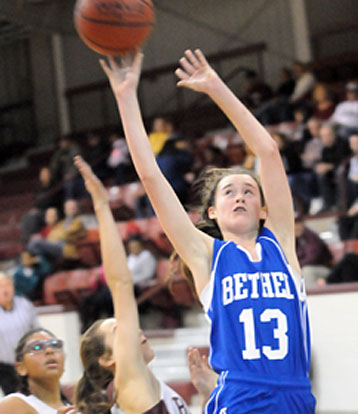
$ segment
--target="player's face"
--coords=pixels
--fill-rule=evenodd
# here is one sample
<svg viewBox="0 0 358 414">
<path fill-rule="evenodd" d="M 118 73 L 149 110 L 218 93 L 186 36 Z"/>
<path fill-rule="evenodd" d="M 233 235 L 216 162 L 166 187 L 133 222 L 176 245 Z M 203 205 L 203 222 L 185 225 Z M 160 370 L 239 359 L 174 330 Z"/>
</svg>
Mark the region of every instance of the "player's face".
<svg viewBox="0 0 358 414">
<path fill-rule="evenodd" d="M 113 317 L 104 321 L 101 327 L 101 331 L 105 334 L 105 341 L 108 348 L 113 350 L 114 348 L 116 329 L 116 321 Z M 140 346 L 144 359 L 147 364 L 154 358 L 154 353 L 147 339 L 140 329 L 138 332 L 138 345 Z"/>
<path fill-rule="evenodd" d="M 40 331 L 35 333 L 27 339 L 24 349 L 23 360 L 15 365 L 20 375 L 25 376 L 25 375 L 32 379 L 37 379 L 41 380 L 48 379 L 59 380 L 64 371 L 64 363 L 65 357 L 62 346 L 60 341 L 43 331 Z"/>
<path fill-rule="evenodd" d="M 216 220 L 218 225 L 225 237 L 225 233 L 238 234 L 249 233 L 257 230 L 259 226 L 259 221 L 266 218 L 266 213 L 261 204 L 260 190 L 256 182 L 250 175 L 242 174 L 225 176 L 219 183 L 217 189 L 215 199 L 215 205 L 209 208 L 209 217 Z"/>
</svg>

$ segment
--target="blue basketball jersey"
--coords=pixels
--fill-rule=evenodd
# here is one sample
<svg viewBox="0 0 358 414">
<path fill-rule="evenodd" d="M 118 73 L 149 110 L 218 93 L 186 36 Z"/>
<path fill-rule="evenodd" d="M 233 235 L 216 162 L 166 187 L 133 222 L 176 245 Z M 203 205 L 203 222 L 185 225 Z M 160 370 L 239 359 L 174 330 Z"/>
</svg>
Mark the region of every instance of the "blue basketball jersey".
<svg viewBox="0 0 358 414">
<path fill-rule="evenodd" d="M 206 413 L 219 414 L 262 413 L 273 414 L 286 413 L 299 414 L 314 413 L 315 400 L 311 393 L 311 388 L 308 376 L 310 356 L 310 342 L 305 287 L 299 276 L 295 277 L 275 236 L 269 229 L 263 228 L 257 239 L 256 249 L 259 260 L 254 261 L 246 250 L 230 241 L 214 240 L 212 272 L 210 281 L 201 294 L 201 300 L 211 325 L 209 361 L 212 367 L 219 375 L 218 386 L 213 392 L 206 408 Z"/>
</svg>

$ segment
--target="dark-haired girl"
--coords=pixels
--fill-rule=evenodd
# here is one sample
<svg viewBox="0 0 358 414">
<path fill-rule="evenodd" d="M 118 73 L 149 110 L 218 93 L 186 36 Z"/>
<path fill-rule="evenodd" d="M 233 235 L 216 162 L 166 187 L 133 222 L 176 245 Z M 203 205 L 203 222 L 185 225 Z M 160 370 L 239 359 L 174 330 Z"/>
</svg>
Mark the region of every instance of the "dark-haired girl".
<svg viewBox="0 0 358 414">
<path fill-rule="evenodd" d="M 133 279 L 127 265 L 125 250 L 117 230 L 110 207 L 106 190 L 87 164 L 80 157 L 76 157 L 75 163 L 85 181 L 86 188 L 91 195 L 99 226 L 101 250 L 104 269 L 104 273 L 112 294 L 115 318 L 100 320 L 94 323 L 84 334 L 81 339 L 80 354 L 84 369 L 84 374 L 77 386 L 76 393 L 76 404 L 82 414 L 124 413 L 129 414 L 188 414 L 189 410 L 184 401 L 178 394 L 154 376 L 148 366 L 154 355 L 151 348 L 139 326 L 138 312 L 133 289 Z M 115 401 L 110 401 L 105 391 L 113 379 Z"/>
<path fill-rule="evenodd" d="M 67 399 L 62 395 L 59 382 L 64 370 L 64 361 L 63 342 L 55 337 L 52 333 L 44 329 L 40 328 L 29 332 L 21 338 L 16 349 L 16 369 L 20 379 L 21 386 L 19 392 L 8 395 L 0 401 L 0 414 L 18 413 L 25 414 L 74 414 L 78 413 L 77 409 L 67 401 Z"/>
<path fill-rule="evenodd" d="M 205 93 L 222 109 L 259 161 L 262 190 L 258 180 L 247 172 L 235 170 L 220 170 L 210 174 L 204 182 L 202 206 L 205 228 L 211 231 L 209 235 L 195 227 L 157 165 L 149 143 L 141 117 L 137 94 L 142 58 L 142 53 L 136 53 L 132 62 L 128 57 L 120 67 L 112 58 L 107 65 L 103 59 L 101 64 L 108 77 L 116 99 L 127 141 L 135 167 L 164 230 L 178 253 L 193 275 L 196 289 L 211 323 L 211 337 L 210 364 L 219 375 L 217 386 L 206 406 L 205 413 L 216 414 L 259 414 L 314 414 L 315 401 L 308 376 L 310 355 L 309 330 L 304 286 L 295 250 L 294 213 L 290 189 L 277 145 L 265 129 L 230 90 L 211 67 L 200 50 L 194 52 L 187 50 L 175 74 L 179 77 L 178 86 Z"/>
</svg>

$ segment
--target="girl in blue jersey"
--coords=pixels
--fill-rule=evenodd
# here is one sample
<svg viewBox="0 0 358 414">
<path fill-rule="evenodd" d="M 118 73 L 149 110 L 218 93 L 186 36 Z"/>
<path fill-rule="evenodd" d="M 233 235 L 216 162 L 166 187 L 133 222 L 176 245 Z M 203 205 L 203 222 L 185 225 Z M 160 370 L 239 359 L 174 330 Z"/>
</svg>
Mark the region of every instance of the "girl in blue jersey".
<svg viewBox="0 0 358 414">
<path fill-rule="evenodd" d="M 247 172 L 236 170 L 217 170 L 209 173 L 203 189 L 203 219 L 212 236 L 195 227 L 156 164 L 142 121 L 137 95 L 142 58 L 142 53 L 136 53 L 133 60 L 125 59 L 121 68 L 112 58 L 108 64 L 102 60 L 101 64 L 109 79 L 118 107 L 126 137 L 134 164 L 164 230 L 180 256 L 192 273 L 196 289 L 211 323 L 210 364 L 219 375 L 218 383 L 205 408 L 205 413 L 226 414 L 314 414 L 315 402 L 308 377 L 310 349 L 305 291 L 295 250 L 293 202 L 277 145 L 265 129 L 230 90 L 211 67 L 200 50 L 194 52 L 187 50 L 176 73 L 179 79 L 178 86 L 205 93 L 221 108 L 259 160 L 262 190 L 257 179 Z"/>
</svg>

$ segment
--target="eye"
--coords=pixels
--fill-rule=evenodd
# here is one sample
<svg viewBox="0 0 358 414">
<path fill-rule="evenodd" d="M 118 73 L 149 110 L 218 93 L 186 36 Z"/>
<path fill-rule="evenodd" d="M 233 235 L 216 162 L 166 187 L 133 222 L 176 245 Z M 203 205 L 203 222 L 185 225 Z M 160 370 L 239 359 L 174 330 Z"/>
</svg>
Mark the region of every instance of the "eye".
<svg viewBox="0 0 358 414">
<path fill-rule="evenodd" d="M 246 189 L 244 193 L 247 194 L 252 194 L 252 191 L 250 189 Z"/>
<path fill-rule="evenodd" d="M 230 189 L 225 190 L 225 193 L 223 194 L 228 195 L 232 194 L 232 190 Z"/>
</svg>

